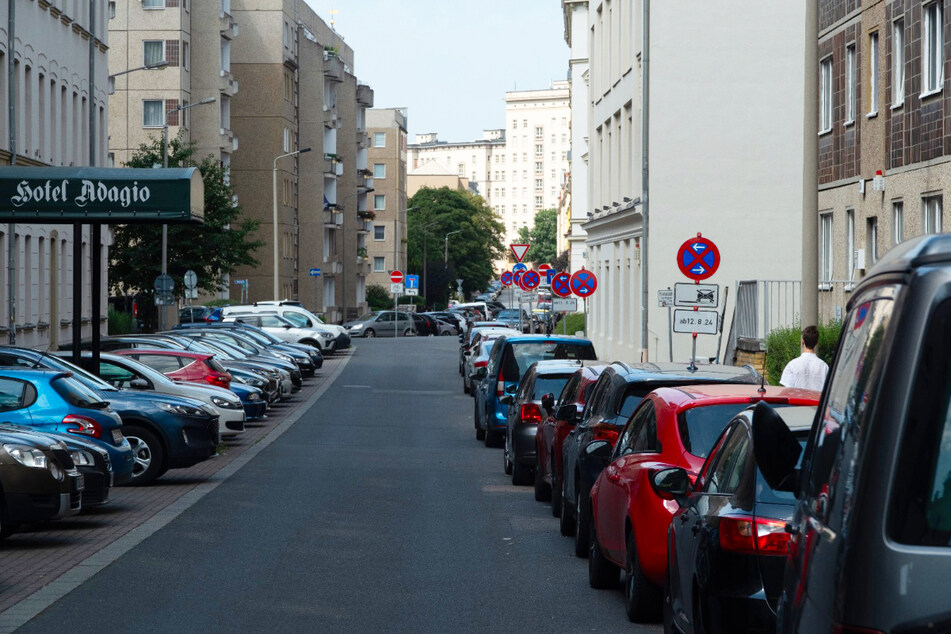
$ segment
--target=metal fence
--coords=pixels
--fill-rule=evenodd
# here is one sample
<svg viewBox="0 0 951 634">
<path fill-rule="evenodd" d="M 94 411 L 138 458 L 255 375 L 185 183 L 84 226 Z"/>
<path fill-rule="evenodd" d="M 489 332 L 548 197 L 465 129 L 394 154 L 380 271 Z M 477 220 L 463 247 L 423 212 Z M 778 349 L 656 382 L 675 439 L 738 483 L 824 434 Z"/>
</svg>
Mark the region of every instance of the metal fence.
<svg viewBox="0 0 951 634">
<path fill-rule="evenodd" d="M 801 280 L 745 280 L 737 282 L 733 320 L 730 331 L 724 362 L 729 363 L 733 356 L 738 338 L 764 339 L 769 332 L 777 328 L 794 326 L 799 324 L 801 312 Z"/>
</svg>

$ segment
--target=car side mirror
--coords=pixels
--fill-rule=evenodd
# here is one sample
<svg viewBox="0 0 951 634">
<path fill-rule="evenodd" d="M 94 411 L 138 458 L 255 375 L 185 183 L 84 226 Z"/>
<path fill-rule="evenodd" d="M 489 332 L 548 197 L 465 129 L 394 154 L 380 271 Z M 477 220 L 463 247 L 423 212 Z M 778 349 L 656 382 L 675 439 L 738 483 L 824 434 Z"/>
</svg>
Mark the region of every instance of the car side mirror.
<svg viewBox="0 0 951 634">
<path fill-rule="evenodd" d="M 481 367 L 468 375 L 471 380 L 480 380 L 484 379 L 487 375 L 486 367 Z"/>
<path fill-rule="evenodd" d="M 795 436 L 777 412 L 765 403 L 759 402 L 754 406 L 752 418 L 752 429 L 753 451 L 756 462 L 768 485 L 774 490 L 797 493 L 799 484 L 799 471 L 796 467 L 802 450 Z"/>
<path fill-rule="evenodd" d="M 597 440 L 589 443 L 584 450 L 589 457 L 595 458 L 599 458 L 603 460 L 608 460 L 612 452 L 612 446 L 608 441 L 602 440 Z"/>
<path fill-rule="evenodd" d="M 129 387 L 133 389 L 149 389 L 149 382 L 142 378 L 136 378 L 129 382 Z"/>
<path fill-rule="evenodd" d="M 573 404 L 563 404 L 556 409 L 554 415 L 555 418 L 561 420 L 571 423 L 576 423 L 578 416 L 577 407 Z"/>
<path fill-rule="evenodd" d="M 499 403 L 506 405 L 510 405 L 514 403 L 514 395 L 510 394 L 505 394 L 499 398 Z"/>
<path fill-rule="evenodd" d="M 541 399 L 541 405 L 546 411 L 551 412 L 554 408 L 554 397 L 553 393 L 549 393 L 543 395 Z"/>
<path fill-rule="evenodd" d="M 285 324 L 282 326 L 286 329 L 290 329 L 292 326 L 289 324 Z"/>
<path fill-rule="evenodd" d="M 505 386 L 505 391 L 507 394 L 511 394 L 514 395 L 517 391 L 518 387 L 515 383 L 510 385 Z"/>
<path fill-rule="evenodd" d="M 677 467 L 673 468 L 662 469 L 653 473 L 649 480 L 651 487 L 654 491 L 661 499 L 670 500 L 674 500 L 682 505 L 687 493 L 691 487 L 690 479 L 687 471 L 682 468 Z"/>
</svg>

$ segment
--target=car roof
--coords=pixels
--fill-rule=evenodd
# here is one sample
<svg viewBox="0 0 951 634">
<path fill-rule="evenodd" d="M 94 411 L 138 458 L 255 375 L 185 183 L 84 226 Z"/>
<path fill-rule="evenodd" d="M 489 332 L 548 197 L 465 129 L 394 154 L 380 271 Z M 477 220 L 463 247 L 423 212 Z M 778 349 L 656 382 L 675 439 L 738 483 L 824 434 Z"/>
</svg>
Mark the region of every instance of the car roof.
<svg viewBox="0 0 951 634">
<path fill-rule="evenodd" d="M 153 349 L 138 348 L 134 349 L 113 350 L 113 353 L 121 355 L 126 353 L 135 354 L 149 354 L 186 357 L 197 359 L 205 359 L 214 357 L 214 355 L 209 353 L 169 349 Z"/>
<path fill-rule="evenodd" d="M 570 374 L 582 367 L 583 367 L 583 362 L 579 360 L 567 360 L 560 359 L 556 360 L 541 360 L 534 363 L 535 373 L 539 375 L 548 374 Z"/>
<path fill-rule="evenodd" d="M 0 366 L 0 375 L 21 378 L 37 379 L 42 378 L 50 381 L 60 376 L 72 376 L 72 373 L 64 370 L 56 370 L 44 368 L 25 368 L 21 366 Z"/>
<path fill-rule="evenodd" d="M 527 343 L 539 341 L 546 342 L 555 342 L 574 343 L 593 344 L 589 339 L 577 337 L 570 335 L 529 335 L 521 334 L 516 336 L 506 337 L 506 342 L 517 343 Z"/>
<path fill-rule="evenodd" d="M 747 398 L 751 404 L 761 400 L 781 400 L 796 405 L 817 405 L 821 394 L 815 391 L 777 386 L 763 386 L 747 384 L 711 384 L 689 385 L 671 387 L 661 387 L 654 390 L 653 394 L 659 399 L 678 409 L 718 403 L 733 403 Z"/>
<path fill-rule="evenodd" d="M 749 366 L 738 366 L 714 364 L 695 364 L 692 371 L 686 362 L 682 363 L 673 362 L 639 363 L 628 364 L 623 362 L 614 362 L 609 366 L 611 370 L 629 382 L 639 382 L 653 380 L 662 380 L 666 382 L 682 378 L 685 384 L 697 381 L 722 381 L 752 383 L 760 383 L 762 377 Z"/>
</svg>

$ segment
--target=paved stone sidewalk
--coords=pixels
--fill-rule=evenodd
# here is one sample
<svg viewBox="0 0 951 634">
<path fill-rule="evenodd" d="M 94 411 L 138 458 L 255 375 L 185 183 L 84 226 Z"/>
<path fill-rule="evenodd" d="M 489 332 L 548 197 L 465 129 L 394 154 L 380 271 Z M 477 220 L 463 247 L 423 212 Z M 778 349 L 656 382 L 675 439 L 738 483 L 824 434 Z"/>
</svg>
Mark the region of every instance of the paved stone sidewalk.
<svg viewBox="0 0 951 634">
<path fill-rule="evenodd" d="M 226 440 L 227 450 L 222 454 L 190 468 L 170 471 L 153 485 L 145 487 L 117 487 L 112 490 L 109 503 L 101 507 L 93 507 L 76 517 L 49 523 L 13 535 L 0 543 L 0 632 L 9 631 L 42 605 L 34 598 L 44 594 L 43 589 L 58 581 L 61 590 L 69 591 L 63 583 L 77 585 L 176 516 L 226 478 L 253 456 L 240 457 L 254 447 L 254 454 L 279 435 L 308 409 L 339 374 L 355 349 L 351 348 L 326 359 L 316 377 L 306 380 L 302 390 L 289 401 L 272 408 L 266 421 L 249 424 L 247 430 L 234 440 Z M 147 523 L 155 525 L 131 541 L 128 536 Z M 47 591 L 48 599 L 59 598 Z"/>
</svg>

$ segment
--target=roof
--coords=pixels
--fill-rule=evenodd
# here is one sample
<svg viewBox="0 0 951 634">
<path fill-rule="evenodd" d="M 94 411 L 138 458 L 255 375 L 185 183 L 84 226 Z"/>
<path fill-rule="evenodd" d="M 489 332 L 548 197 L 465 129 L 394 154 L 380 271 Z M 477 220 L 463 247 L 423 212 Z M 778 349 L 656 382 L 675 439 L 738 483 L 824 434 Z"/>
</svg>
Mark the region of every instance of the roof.
<svg viewBox="0 0 951 634">
<path fill-rule="evenodd" d="M 150 354 L 185 357 L 196 359 L 205 359 L 214 357 L 214 354 L 200 352 L 172 349 L 153 349 L 137 348 L 135 349 L 126 349 L 113 351 L 114 354 L 120 355 L 143 354 Z"/>
<path fill-rule="evenodd" d="M 534 363 L 535 369 L 535 373 L 539 375 L 550 374 L 571 374 L 584 365 L 581 361 L 573 360 L 542 360 Z"/>
<path fill-rule="evenodd" d="M 544 342 L 559 342 L 570 343 L 593 344 L 589 339 L 577 337 L 572 335 L 539 335 L 521 334 L 505 338 L 506 341 L 515 343 L 539 341 Z"/>
<path fill-rule="evenodd" d="M 820 392 L 779 386 L 765 386 L 746 384 L 722 384 L 706 384 L 656 388 L 653 393 L 660 399 L 675 407 L 686 408 L 717 402 L 727 403 L 748 400 L 751 404 L 763 399 L 770 400 L 785 399 L 789 404 L 806 405 L 817 405 L 821 396 Z"/>
<path fill-rule="evenodd" d="M 761 376 L 744 366 L 738 366 L 714 364 L 696 364 L 694 370 L 690 370 L 687 363 L 642 363 L 628 364 L 621 362 L 614 362 L 611 366 L 615 372 L 624 377 L 630 382 L 637 381 L 662 380 L 668 382 L 679 377 L 684 379 L 685 383 L 690 383 L 703 380 L 753 383 L 760 384 Z"/>
</svg>

